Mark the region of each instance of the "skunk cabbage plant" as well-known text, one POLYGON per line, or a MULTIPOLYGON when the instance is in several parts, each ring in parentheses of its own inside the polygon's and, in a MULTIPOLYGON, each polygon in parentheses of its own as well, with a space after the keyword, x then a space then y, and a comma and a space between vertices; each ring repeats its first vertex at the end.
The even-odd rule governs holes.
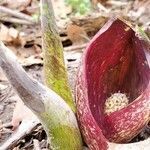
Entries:
MULTIPOLYGON (((44 68, 45 78, 47 87, 29 77, 20 64, 16 60, 14 54, 0 41, 0 65, 12 85, 16 90, 23 101, 25 105, 27 105, 40 120, 47 134, 50 145, 50 149, 55 150, 82 150, 84 149, 82 140, 84 140, 90 150, 149 150, 150 142, 150 138, 141 142, 126 144, 122 143, 127 142, 137 135, 147 124, 150 119, 150 72, 149 63, 150 55, 143 41, 136 34, 131 27, 119 19, 112 19, 96 34, 87 47, 83 55, 83 59, 78 71, 75 96, 76 98, 76 105, 74 104, 70 88, 68 83, 67 74, 64 63, 63 56, 62 45, 57 32, 50 0, 41 0, 42 28, 43 36, 44 68), (84 139, 82 139, 81 132, 82 134, 84 139)), ((7 148, 0 148, 2 150, 7 148)))
MULTIPOLYGON (((83 58, 78 74, 76 89, 76 93, 77 113, 83 135, 86 142, 92 150, 97 149, 102 150, 102 147, 106 147, 107 143, 102 140, 103 139, 102 134, 110 141, 117 142, 126 142, 130 140, 138 134, 142 129, 148 123, 150 119, 150 70, 148 62, 149 54, 142 40, 141 41, 131 27, 124 22, 119 19, 111 19, 95 36, 91 41, 87 47, 83 55, 83 58), (107 98, 112 97, 111 95, 116 93, 123 93, 127 96, 128 100, 128 104, 123 108, 108 114, 105 113, 105 105, 107 98)), ((111 107, 115 106, 117 96, 113 97, 110 103, 111 107)))

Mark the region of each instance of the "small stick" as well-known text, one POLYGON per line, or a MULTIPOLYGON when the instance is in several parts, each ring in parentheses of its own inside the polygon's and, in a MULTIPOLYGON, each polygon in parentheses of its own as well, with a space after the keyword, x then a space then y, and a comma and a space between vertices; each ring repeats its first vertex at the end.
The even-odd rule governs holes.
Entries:
POLYGON ((0 13, 5 13, 12 16, 19 18, 24 19, 28 21, 33 23, 34 22, 33 18, 27 15, 17 11, 18 10, 12 10, 3 6, 0 6, 0 13))
POLYGON ((99 9, 104 11, 106 14, 109 13, 109 10, 104 6, 100 3, 97 4, 97 5, 99 9))
POLYGON ((32 22, 31 22, 24 20, 12 17, 0 17, 0 20, 6 22, 15 23, 19 24, 32 25, 34 23, 32 22))
POLYGON ((7 134, 5 133, 9 134, 7 133, 13 133, 13 131, 11 129, 3 128, 1 132, 1 134, 7 134))
POLYGON ((76 46, 72 45, 74 46, 65 47, 64 50, 65 51, 71 51, 79 49, 82 49, 86 47, 87 45, 87 43, 80 45, 74 45, 76 46))
POLYGON ((35 120, 23 120, 21 124, 18 128, 11 136, 0 148, 0 150, 13 149, 11 148, 15 147, 18 142, 18 140, 22 139, 23 138, 32 131, 36 128, 39 123, 39 120, 37 119, 33 119, 35 120))
POLYGON ((7 128, 12 127, 12 123, 10 122, 8 123, 6 123, 0 126, 0 129, 5 128, 7 128))
POLYGON ((125 2, 113 0, 110 0, 106 2, 107 4, 119 6, 127 5, 128 3, 129 2, 125 2))

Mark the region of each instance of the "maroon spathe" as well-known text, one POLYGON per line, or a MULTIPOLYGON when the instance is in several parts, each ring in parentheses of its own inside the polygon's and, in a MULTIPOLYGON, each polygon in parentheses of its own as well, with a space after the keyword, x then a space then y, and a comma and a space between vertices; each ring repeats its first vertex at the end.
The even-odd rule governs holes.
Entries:
POLYGON ((149 120, 150 110, 150 70, 145 54, 146 50, 144 46, 143 41, 138 38, 132 28, 122 21, 118 19, 111 19, 95 36, 91 41, 87 47, 83 55, 83 60, 81 64, 78 76, 76 87, 76 91, 77 113, 81 129, 86 142, 91 149, 94 150, 96 149, 103 150, 107 149, 107 139, 110 141, 121 142, 125 142, 129 140, 139 133, 143 127, 147 124, 149 120), (112 94, 117 92, 126 93, 129 98, 130 104, 126 107, 109 115, 108 116, 104 115, 104 105, 107 98, 112 94))

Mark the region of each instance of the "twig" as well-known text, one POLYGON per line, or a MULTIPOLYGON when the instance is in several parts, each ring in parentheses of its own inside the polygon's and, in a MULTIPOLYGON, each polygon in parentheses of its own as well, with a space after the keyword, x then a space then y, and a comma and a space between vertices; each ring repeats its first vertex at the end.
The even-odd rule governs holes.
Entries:
POLYGON ((67 47, 66 48, 65 46, 64 51, 71 51, 79 49, 82 49, 86 47, 87 46, 87 42, 86 44, 78 45, 73 46, 75 45, 67 47))
POLYGON ((0 126, 0 129, 5 128, 7 128, 12 127, 12 123, 10 122, 8 123, 6 123, 0 126))
POLYGON ((33 18, 27 15, 17 11, 18 10, 12 10, 3 6, 0 6, 0 13, 5 13, 12 16, 19 18, 24 19, 30 22, 34 23, 34 22, 33 18))
POLYGON ((1 134, 7 134, 5 133, 9 134, 7 133, 13 133, 13 131, 11 129, 3 128, 1 132, 1 134))
POLYGON ((41 150, 39 142, 37 139, 34 139, 33 142, 34 146, 34 150, 41 150))
POLYGON ((35 120, 36 119, 32 120, 23 120, 21 124, 18 128, 12 135, 0 148, 0 150, 12 149, 18 142, 18 140, 22 139, 24 137, 36 128, 39 123, 39 120, 35 120))
POLYGON ((113 0, 110 0, 106 2, 107 4, 119 6, 127 5, 128 3, 129 2, 125 2, 113 0))
POLYGON ((12 17, 0 17, 0 20, 3 21, 13 23, 21 24, 30 25, 34 23, 32 22, 31 22, 24 20, 12 17))

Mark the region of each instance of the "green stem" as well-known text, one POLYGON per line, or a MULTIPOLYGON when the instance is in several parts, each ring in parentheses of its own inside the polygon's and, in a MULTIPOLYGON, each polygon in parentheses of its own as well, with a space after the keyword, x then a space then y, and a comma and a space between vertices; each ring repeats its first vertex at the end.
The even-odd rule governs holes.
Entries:
POLYGON ((34 80, 28 76, 28 75, 17 61, 14 56, 9 49, 5 47, 3 43, 0 43, 0 65, 12 85, 16 90, 21 99, 23 100, 24 104, 28 106, 37 116, 40 120, 44 128, 47 133, 50 145, 50 149, 55 150, 81 150, 83 149, 81 135, 78 126, 75 114, 74 113, 66 102, 56 93, 52 90, 39 83, 38 81, 34 80))
POLYGON ((52 5, 51 0, 41 0, 41 21, 43 37, 43 42, 44 62, 44 72, 46 85, 60 95, 67 103, 72 109, 75 113, 75 106, 74 104, 72 95, 71 90, 68 83, 67 71, 65 67, 63 53, 63 47, 59 36, 57 32, 55 20, 52 5))

